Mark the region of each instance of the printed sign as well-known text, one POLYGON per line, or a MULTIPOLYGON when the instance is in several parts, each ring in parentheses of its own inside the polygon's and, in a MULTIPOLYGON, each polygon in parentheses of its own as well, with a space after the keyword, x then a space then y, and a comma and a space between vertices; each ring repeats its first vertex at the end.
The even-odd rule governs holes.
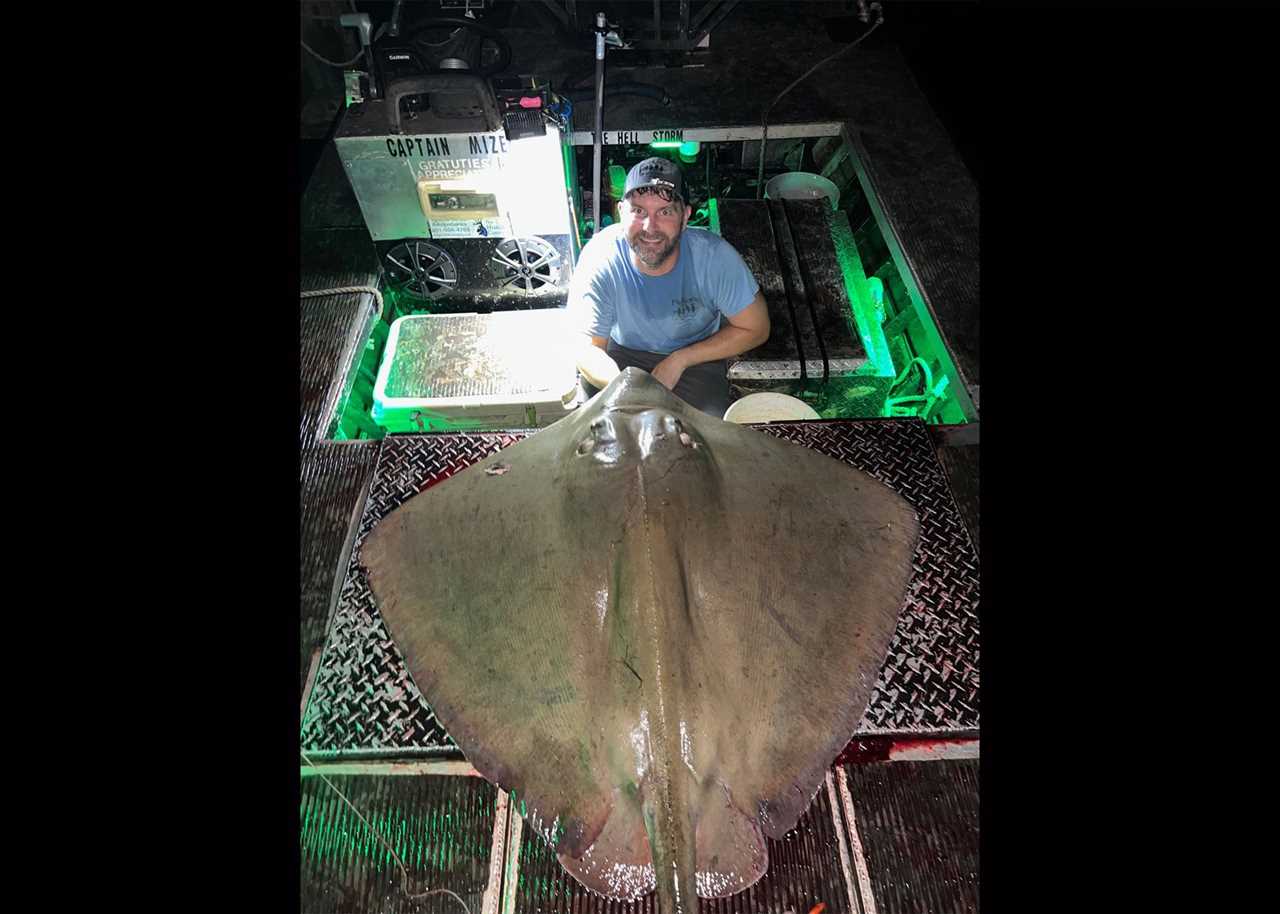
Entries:
POLYGON ((658 141, 683 142, 683 128, 672 128, 672 129, 604 131, 602 139, 603 145, 639 145, 658 141))
POLYGON ((465 135, 466 142, 465 153, 460 141, 462 136, 452 136, 453 144, 451 148, 449 136, 386 137, 385 142, 388 154, 394 157, 420 156, 445 157, 465 155, 472 157, 494 156, 509 153, 509 144, 502 134, 465 135))
POLYGON ((513 234, 539 236, 566 234, 572 229, 559 132, 549 129, 545 135, 508 142, 501 132, 437 135, 337 137, 335 141, 370 233, 375 240, 401 239, 426 235, 443 238, 505 238, 513 234))
POLYGON ((501 218, 485 218, 483 219, 455 220, 445 220, 433 219, 428 221, 431 238, 504 238, 512 235, 505 220, 501 218))
POLYGON ((441 179, 454 178, 471 173, 504 167, 509 149, 508 141, 501 133, 485 134, 438 136, 386 137, 384 141, 388 155, 403 162, 415 179, 441 179))

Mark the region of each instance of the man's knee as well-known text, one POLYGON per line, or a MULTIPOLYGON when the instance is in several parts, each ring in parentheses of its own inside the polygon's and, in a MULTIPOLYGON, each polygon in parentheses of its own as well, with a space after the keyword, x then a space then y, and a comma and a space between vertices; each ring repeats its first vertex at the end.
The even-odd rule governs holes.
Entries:
POLYGON ((578 377, 579 403, 584 403, 592 397, 599 393, 600 389, 596 387, 588 381, 579 372, 578 377))
POLYGON ((723 396, 716 395, 704 396, 694 399, 685 398, 691 405, 703 412, 716 418, 722 418, 730 405, 730 400, 727 394, 723 396))
POLYGON ((712 362, 697 366, 687 371, 676 387, 675 393, 692 406, 717 418, 722 418, 730 403, 730 394, 727 376, 727 364, 723 362, 712 362))

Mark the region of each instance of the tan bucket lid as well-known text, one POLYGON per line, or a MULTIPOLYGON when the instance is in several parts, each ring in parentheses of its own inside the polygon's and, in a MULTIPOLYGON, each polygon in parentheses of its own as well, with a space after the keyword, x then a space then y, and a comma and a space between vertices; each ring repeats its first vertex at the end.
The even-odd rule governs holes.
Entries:
POLYGON ((724 415, 724 420, 741 424, 762 422, 813 419, 820 418, 819 414, 808 404, 797 398, 785 394, 769 392, 761 392, 745 396, 731 404, 724 415))

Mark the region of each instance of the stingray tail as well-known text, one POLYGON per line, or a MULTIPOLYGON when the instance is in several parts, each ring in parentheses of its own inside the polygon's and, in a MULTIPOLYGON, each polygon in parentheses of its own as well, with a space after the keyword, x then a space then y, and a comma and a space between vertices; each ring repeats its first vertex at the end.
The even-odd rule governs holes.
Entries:
POLYGON ((643 795, 643 816, 654 865, 659 914, 696 914, 698 908, 696 891, 695 828, 692 818, 688 779, 677 775, 676 779, 663 778, 652 791, 646 790, 643 795))

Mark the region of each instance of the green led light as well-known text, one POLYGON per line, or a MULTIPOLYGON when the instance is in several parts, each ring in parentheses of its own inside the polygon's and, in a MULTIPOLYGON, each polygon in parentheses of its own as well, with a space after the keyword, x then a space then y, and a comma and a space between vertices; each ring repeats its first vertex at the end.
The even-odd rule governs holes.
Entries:
MULTIPOLYGON (((894 365, 876 308, 877 285, 868 281, 847 219, 835 219, 832 224, 832 240, 857 329, 868 358, 867 364, 856 373, 889 378, 895 377, 894 365)), ((880 282, 878 291, 883 295, 883 286, 880 282)))
POLYGON ((627 171, 626 167, 615 164, 608 167, 608 177, 609 185, 612 196, 616 199, 621 199, 624 195, 627 171))
POLYGON ((653 140, 649 144, 652 149, 674 149, 678 150, 681 157, 690 159, 696 156, 700 151, 701 142, 697 141, 665 140, 653 140))

